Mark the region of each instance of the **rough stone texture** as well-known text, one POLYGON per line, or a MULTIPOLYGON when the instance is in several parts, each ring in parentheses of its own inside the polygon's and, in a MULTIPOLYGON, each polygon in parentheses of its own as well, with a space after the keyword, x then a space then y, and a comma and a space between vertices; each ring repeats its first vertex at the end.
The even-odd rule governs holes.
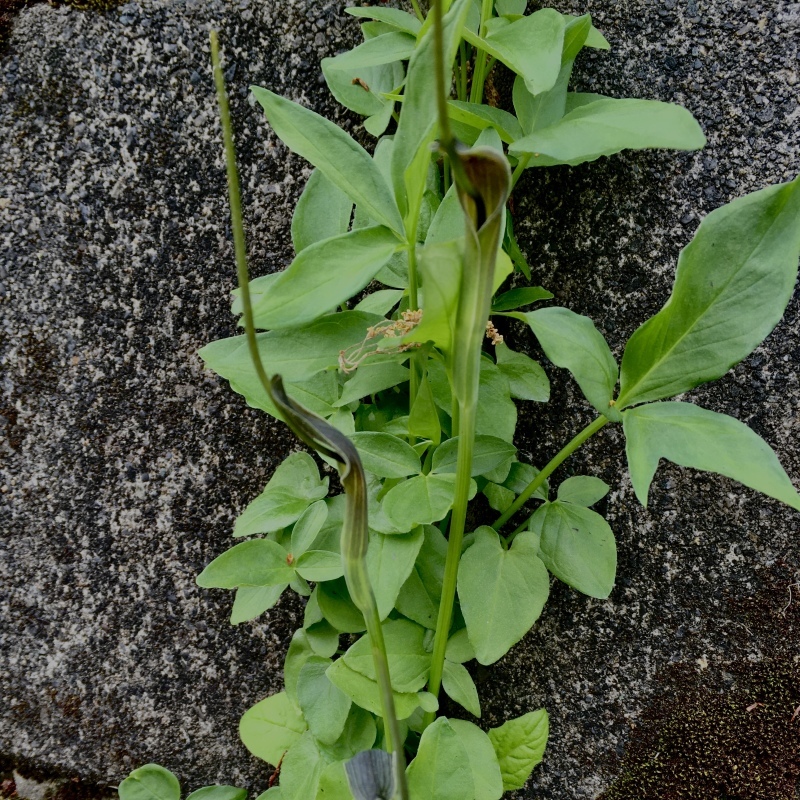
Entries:
MULTIPOLYGON (((338 1, 141 0, 102 16, 37 6, 22 13, 0 62, 0 386, 0 497, 0 698, 0 752, 4 763, 103 784, 116 783, 131 767, 154 759, 176 771, 190 788, 219 780, 264 789, 268 772, 237 743, 236 724, 243 709, 280 686, 282 658, 301 605, 285 600, 257 624, 229 628, 229 594, 197 590, 193 575, 227 546, 232 520, 295 444, 282 429, 251 410, 222 383, 203 373, 195 351, 206 342, 234 332, 226 301, 233 273, 217 125, 208 65, 207 29, 218 25, 227 44, 254 273, 280 269, 290 258, 289 220, 307 166, 286 152, 246 100, 248 83, 256 81, 333 117, 367 141, 355 120, 337 110, 322 84, 318 60, 351 44, 357 31, 338 1)), ((750 190, 793 177, 800 163, 797 93, 800 5, 779 0, 633 0, 617 4, 568 0, 556 4, 561 11, 591 11, 615 49, 581 57, 574 80, 578 89, 683 102, 695 113, 709 136, 702 154, 630 154, 575 168, 529 173, 517 191, 517 229, 537 277, 563 304, 593 317, 615 350, 667 297, 677 254, 706 212, 750 190)), ((619 583, 609 602, 590 601, 558 585, 536 630, 491 672, 477 671, 487 724, 545 704, 551 715, 551 743, 544 763, 519 798, 593 798, 614 780, 624 748, 671 663, 724 674, 729 662, 764 659, 759 630, 749 630, 727 599, 741 600, 770 587, 768 614, 776 615, 773 565, 800 571, 796 514, 724 480, 674 468, 661 468, 646 512, 637 505, 625 473, 621 431, 608 428, 555 477, 590 469, 614 486, 604 509, 619 539, 619 583)), ((746 421, 775 447, 794 482, 800 484, 800 301, 795 297, 781 326, 753 356, 712 387, 694 392, 693 400, 746 421)), ((524 408, 519 447, 539 464, 590 418, 574 384, 551 369, 555 404, 524 408)), ((527 334, 512 327, 510 337, 533 348, 527 334)))

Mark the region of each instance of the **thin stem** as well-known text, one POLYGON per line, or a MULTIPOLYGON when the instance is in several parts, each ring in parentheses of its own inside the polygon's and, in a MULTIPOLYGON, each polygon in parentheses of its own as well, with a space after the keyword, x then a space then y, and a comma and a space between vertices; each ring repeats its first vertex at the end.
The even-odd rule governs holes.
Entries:
POLYGON ((517 165, 512 175, 512 180, 511 185, 513 191, 522 174, 527 167, 532 157, 529 153, 519 158, 517 165))
MULTIPOLYGON (((210 34, 211 58, 222 127, 238 282, 242 301, 246 339, 255 371, 268 396, 276 403, 277 398, 263 366, 258 348, 250 293, 246 246, 241 205, 241 197, 228 99, 221 67, 217 32, 212 30, 210 34)), ((372 644, 373 658, 381 694, 387 745, 395 754, 394 765, 400 800, 409 800, 402 739, 397 718, 380 618, 366 567, 366 544, 362 551, 352 554, 344 552, 346 576, 356 602, 363 614, 372 644)), ((350 538, 353 547, 356 541, 364 543, 368 536, 367 525, 366 484, 359 464, 359 479, 348 471, 341 476, 346 489, 348 508, 346 518, 359 527, 360 536, 350 538)), ((322 451, 334 456, 333 451, 322 451)))
POLYGON ((216 31, 212 30, 210 34, 211 56, 220 115, 226 161, 226 169, 238 282, 242 301, 245 332, 249 352, 258 378, 269 396, 271 396, 271 386, 259 354, 251 302, 246 247, 241 204, 241 197, 228 100, 219 55, 219 45, 216 31))
MULTIPOLYGON (((479 47, 476 52, 475 61, 475 68, 470 96, 470 102, 482 104, 485 78, 487 73, 487 53, 479 47)), ((493 0, 482 0, 480 24, 480 37, 484 38, 486 35, 486 23, 491 19, 493 0)))
POLYGON ((536 476, 511 505, 495 522, 492 527, 498 532, 505 523, 519 511, 525 503, 544 483, 551 474, 573 453, 584 443, 609 422, 608 418, 601 416, 576 435, 565 447, 560 450, 536 476))
MULTIPOLYGON (((463 541, 469 497, 476 417, 475 405, 461 406, 458 430, 459 441, 457 460, 455 495, 450 526, 444 578, 433 649, 428 691, 438 697, 441 684, 446 648, 452 621, 458 574, 458 569, 463 541)), ((425 726, 430 724, 435 717, 435 713, 427 713, 424 719, 425 726)))
POLYGON ((462 38, 459 43, 459 52, 458 95, 459 101, 465 101, 467 98, 467 83, 468 61, 466 48, 467 46, 465 41, 462 38))
POLYGON ((418 0, 410 0, 415 14, 420 21, 423 22, 425 18, 418 3, 418 0))

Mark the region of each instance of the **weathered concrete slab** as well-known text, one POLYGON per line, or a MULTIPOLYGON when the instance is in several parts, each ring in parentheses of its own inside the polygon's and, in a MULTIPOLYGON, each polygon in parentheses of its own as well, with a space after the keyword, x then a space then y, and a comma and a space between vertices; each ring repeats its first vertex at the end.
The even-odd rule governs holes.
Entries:
MULTIPOLYGON (((233 333, 226 297, 234 278, 206 40, 209 26, 218 26, 227 42, 254 271, 282 268, 290 256, 289 219, 306 167, 277 143, 258 112, 246 104, 246 85, 257 81, 358 129, 354 120, 339 114, 321 82, 318 60, 349 45, 356 32, 338 0, 259 2, 144 0, 103 16, 37 6, 20 15, 8 51, 0 55, 0 270, 2 392, 0 590, 0 754, 5 762, 99 783, 114 783, 135 764, 158 759, 193 786, 222 780, 263 788, 267 772, 237 743, 236 724, 245 707, 278 687, 284 652, 300 606, 286 601, 257 624, 232 629, 226 624, 230 597, 196 589, 194 574, 226 546, 233 518, 295 443, 202 370, 195 351, 207 341, 233 333)), ((564 304, 592 316, 618 352, 631 331, 665 301, 677 253, 705 213, 738 195, 793 176, 800 166, 797 94, 800 9, 796 3, 734 0, 607 3, 558 2, 561 11, 591 11, 615 50, 582 58, 575 73, 579 89, 684 102, 699 118, 710 139, 704 153, 627 155, 578 168, 528 174, 517 194, 518 232, 539 279, 564 304)), ((620 542, 619 585, 608 602, 590 601, 557 587, 538 628, 479 685, 488 723, 545 704, 551 712, 552 740, 545 762, 520 798, 592 798, 610 784, 619 770, 619 758, 670 664, 687 664, 703 674, 728 674, 729 662, 768 658, 786 577, 799 567, 796 514, 727 482, 672 468, 659 473, 648 512, 637 506, 627 480, 620 433, 608 430, 563 469, 594 471, 615 487, 605 509, 620 542), (751 594, 766 598, 761 626, 754 631, 736 608, 751 594)), ((748 422, 775 447, 794 482, 800 481, 800 303, 796 296, 781 327, 754 356, 696 399, 748 422)), ((577 419, 553 407, 526 409, 522 450, 541 463, 589 417, 571 382, 553 370, 554 397, 583 410, 577 419)))

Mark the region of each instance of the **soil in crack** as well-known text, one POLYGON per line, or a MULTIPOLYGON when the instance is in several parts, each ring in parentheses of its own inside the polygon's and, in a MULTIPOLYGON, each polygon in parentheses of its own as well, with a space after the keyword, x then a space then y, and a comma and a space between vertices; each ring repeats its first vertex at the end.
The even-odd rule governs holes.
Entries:
POLYGON ((772 569, 765 583, 769 588, 746 600, 731 601, 731 618, 742 620, 741 632, 754 638, 763 657, 757 661, 740 661, 700 672, 695 665, 676 665, 663 676, 663 689, 635 732, 623 761, 621 777, 597 800, 795 800, 800 783, 800 584, 800 569, 785 564, 772 569))

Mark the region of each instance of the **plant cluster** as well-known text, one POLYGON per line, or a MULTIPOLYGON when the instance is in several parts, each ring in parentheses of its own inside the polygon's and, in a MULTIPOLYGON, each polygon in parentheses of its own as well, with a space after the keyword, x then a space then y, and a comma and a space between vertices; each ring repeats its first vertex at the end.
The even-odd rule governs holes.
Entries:
MULTIPOLYGON (((721 376, 752 351, 777 324, 792 293, 800 250, 800 180, 759 191, 709 214, 679 258, 673 292, 661 311, 642 325, 626 343, 620 367, 593 321, 563 307, 530 307, 553 298, 544 288, 519 284, 532 277, 505 206, 524 169, 589 161, 630 148, 699 149, 705 140, 694 118, 681 106, 567 91, 573 65, 582 47, 609 47, 588 16, 574 17, 547 8, 526 16, 524 0, 440 0, 425 17, 413 0, 415 14, 383 6, 346 9, 363 22, 364 43, 321 64, 330 90, 378 140, 372 155, 332 122, 261 87, 252 90, 280 140, 314 166, 291 223, 296 257, 284 271, 248 281, 234 156, 224 88, 220 92, 240 284, 232 311, 243 316, 245 335, 214 342, 200 351, 205 363, 254 406, 283 421, 340 474, 345 494, 333 497, 314 459, 307 452, 292 453, 236 521, 233 536, 244 540, 214 560, 197 579, 200 586, 236 590, 231 623, 257 619, 289 588, 307 599, 303 627, 292 637, 284 667, 285 690, 258 703, 243 715, 239 732, 248 750, 280 771, 264 800, 499 800, 505 791, 521 788, 542 756, 549 732, 546 710, 533 710, 486 732, 471 721, 436 716, 441 689, 475 719, 481 716, 479 696, 465 663, 493 664, 525 635, 543 611, 553 577, 590 597, 607 598, 615 583, 616 545, 609 524, 592 508, 610 488, 596 477, 575 475, 553 488, 548 478, 567 457, 607 424, 622 424, 633 489, 643 505, 660 459, 726 476, 800 509, 800 497, 769 446, 742 422, 673 397, 721 376), (540 363, 506 345, 491 319, 503 316, 528 324, 551 364, 569 370, 598 417, 540 468, 521 459, 514 445, 518 401, 548 402, 550 386, 540 363), (498 61, 514 72, 513 114, 483 102, 487 76, 498 61), (466 530, 468 504, 479 492, 498 516, 475 530, 466 530)), ((180 787, 168 771, 151 764, 136 771, 119 787, 123 800, 179 800, 180 787)), ((189 797, 202 800, 243 800, 245 793, 231 787, 207 787, 189 797)))

